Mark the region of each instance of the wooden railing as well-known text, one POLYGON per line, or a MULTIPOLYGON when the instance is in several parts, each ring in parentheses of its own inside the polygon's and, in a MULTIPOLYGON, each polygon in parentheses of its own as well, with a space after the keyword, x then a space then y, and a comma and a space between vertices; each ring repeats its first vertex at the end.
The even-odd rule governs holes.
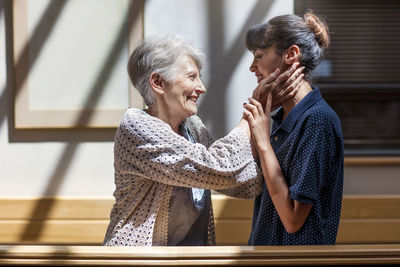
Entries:
POLYGON ((227 246, 205 247, 112 247, 90 246, 44 246, 40 245, 8 246, 0 245, 0 265, 37 265, 42 266, 46 265, 94 266, 272 266, 286 265, 284 266, 362 265, 400 264, 400 245, 351 245, 315 246, 267 247, 227 246))
POLYGON ((216 222, 217 246, 211 247, 105 247, 101 245, 109 219, 109 213, 113 203, 113 198, 78 198, 58 197, 28 198, 14 197, 0 198, 0 245, 0 265, 97 266, 183 266, 237 266, 284 265, 288 266, 333 265, 345 265, 400 264, 400 195, 344 195, 342 213, 337 242, 335 246, 254 247, 246 246, 250 230, 253 201, 230 198, 220 195, 212 195, 216 222))
MULTIPOLYGON (((400 195, 344 195, 343 200, 342 211, 337 240, 337 244, 375 244, 400 243, 400 195)), ((217 235, 217 243, 223 245, 237 245, 246 244, 248 238, 250 233, 253 202, 248 200, 234 199, 228 199, 223 196, 214 196, 213 203, 215 212, 217 235)))
POLYGON ((344 159, 344 165, 349 166, 354 165, 375 166, 388 166, 390 165, 395 166, 399 166, 400 164, 400 157, 398 156, 383 156, 379 157, 373 156, 346 156, 344 159))
MULTIPOLYGON (((109 220, 109 215, 113 202, 113 198, 53 197, 32 198, 9 197, 0 199, 0 244, 12 244, 16 245, 31 244, 92 245, 101 245, 109 220)), ((343 206, 337 241, 337 244, 400 244, 400 195, 345 195, 343 199, 343 206)), ((253 201, 231 198, 220 195, 213 195, 213 205, 215 216, 217 245, 246 245, 250 233, 253 201)))

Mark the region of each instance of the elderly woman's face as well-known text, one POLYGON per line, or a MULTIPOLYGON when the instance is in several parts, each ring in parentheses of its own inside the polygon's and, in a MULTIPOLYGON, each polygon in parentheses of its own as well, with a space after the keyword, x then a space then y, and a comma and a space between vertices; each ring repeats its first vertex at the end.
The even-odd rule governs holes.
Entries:
POLYGON ((197 113, 197 102, 201 94, 205 93, 206 90, 200 78, 200 73, 196 64, 192 58, 186 55, 179 58, 176 66, 174 79, 169 83, 164 96, 165 103, 166 103, 171 114, 184 119, 197 113))
POLYGON ((274 72, 277 68, 281 68, 281 72, 282 70, 283 61, 283 57, 278 54, 275 46, 273 46, 263 49, 255 49, 253 52, 254 59, 250 67, 250 71, 255 73, 258 83, 263 79, 267 77, 270 73, 274 72))

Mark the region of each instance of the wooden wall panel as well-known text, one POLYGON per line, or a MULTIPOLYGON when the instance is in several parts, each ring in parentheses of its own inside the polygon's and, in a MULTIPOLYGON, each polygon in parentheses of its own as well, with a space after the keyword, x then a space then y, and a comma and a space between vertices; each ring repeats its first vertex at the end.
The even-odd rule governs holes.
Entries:
MULTIPOLYGON (((40 198, 2 197, 0 201, 0 244, 78 244, 101 245, 104 237, 109 220, 109 214, 114 202, 113 198, 69 197, 48 197, 40 198)), ((367 244, 390 243, 400 243, 400 195, 344 195, 342 214, 337 241, 338 244, 367 244)), ((213 204, 216 226, 216 237, 218 245, 247 245, 248 238, 250 233, 253 204, 253 200, 237 199, 215 194, 213 198, 213 204)))

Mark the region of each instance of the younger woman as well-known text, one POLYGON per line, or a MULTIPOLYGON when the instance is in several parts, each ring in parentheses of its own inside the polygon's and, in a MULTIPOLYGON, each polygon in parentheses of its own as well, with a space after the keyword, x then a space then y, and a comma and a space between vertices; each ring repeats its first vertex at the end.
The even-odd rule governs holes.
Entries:
POLYGON ((319 89, 311 86, 310 73, 316 67, 329 44, 329 35, 327 26, 314 14, 308 13, 302 18, 295 15, 276 16, 267 23, 252 27, 246 34, 247 48, 255 55, 250 70, 256 74, 259 82, 278 68, 283 71, 296 61, 305 67, 304 76, 299 89, 294 97, 282 103, 282 107, 272 116, 273 122, 272 131, 270 131, 270 116, 273 94, 267 92, 268 96, 265 107, 252 97, 245 105, 244 114, 248 120, 259 158, 265 182, 262 193, 255 200, 252 229, 248 245, 335 245, 341 209, 343 181, 343 139, 339 118, 322 97, 319 89))

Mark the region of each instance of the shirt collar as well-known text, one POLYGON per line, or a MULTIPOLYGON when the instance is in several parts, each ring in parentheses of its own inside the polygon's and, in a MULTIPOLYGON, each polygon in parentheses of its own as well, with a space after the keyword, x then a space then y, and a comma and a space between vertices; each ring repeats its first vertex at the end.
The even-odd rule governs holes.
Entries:
POLYGON ((300 115, 304 113, 304 111, 314 104, 322 98, 319 88, 313 86, 313 90, 309 93, 291 110, 289 114, 283 122, 282 123, 283 114, 283 110, 281 106, 276 113, 272 116, 273 119, 276 123, 281 124, 279 128, 288 133, 290 133, 294 127, 296 122, 300 115))

